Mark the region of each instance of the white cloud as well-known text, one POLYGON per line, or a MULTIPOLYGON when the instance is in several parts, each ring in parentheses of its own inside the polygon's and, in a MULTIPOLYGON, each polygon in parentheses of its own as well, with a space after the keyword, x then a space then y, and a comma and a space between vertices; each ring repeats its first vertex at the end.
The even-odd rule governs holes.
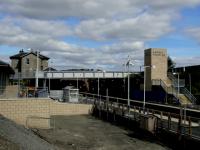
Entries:
POLYGON ((23 16, 30 18, 36 18, 45 19, 63 17, 72 17, 70 16, 85 18, 91 18, 91 17, 95 18, 123 16, 132 16, 141 12, 147 9, 158 10, 176 9, 182 7, 194 6, 199 4, 199 0, 178 0, 168 1, 154 0, 150 2, 147 0, 109 0, 52 0, 28 0, 30 1, 24 0, 19 0, 15 1, 9 0, 1 0, 0 5, 0 11, 14 15, 18 15, 23 16))
POLYGON ((199 65, 200 63, 200 57, 198 56, 193 56, 187 57, 189 56, 185 57, 177 57, 173 58, 173 61, 177 62, 176 63, 176 67, 189 66, 195 65, 199 65))
POLYGON ((129 18, 122 20, 115 20, 103 19, 89 20, 83 21, 76 27, 75 32, 79 37, 86 38, 96 40, 127 40, 150 40, 155 39, 171 31, 173 29, 170 25, 170 16, 167 14, 162 14, 158 16, 146 13, 141 15, 134 18, 129 18))
POLYGON ((185 28, 185 33, 186 33, 193 38, 198 42, 200 43, 200 27, 194 27, 186 29, 185 28))
POLYGON ((114 54, 116 53, 121 54, 126 53, 130 53, 134 51, 134 52, 144 50, 144 46, 145 47, 143 42, 139 41, 135 41, 137 42, 122 42, 111 45, 104 46, 101 48, 103 52, 114 54))
MULTIPOLYGON (((151 1, 145 0, 66 0, 19 0, 15 1, 9 0, 0 0, 0 13, 1 17, 0 24, 0 44, 3 45, 19 47, 19 49, 24 48, 29 48, 38 49, 50 57, 54 58, 54 62, 58 65, 72 65, 90 67, 97 66, 111 68, 117 68, 122 65, 128 55, 131 55, 135 58, 142 60, 146 41, 157 39, 173 31, 172 20, 176 18, 180 9, 186 7, 193 7, 200 3, 200 0, 175 0, 167 1, 155 0, 151 1), (100 44, 100 46, 94 46, 94 48, 83 46, 79 43, 82 40, 89 40, 93 44, 92 42, 102 43, 103 42, 113 44, 100 44), (75 37, 78 41, 67 42, 66 38, 70 38, 71 36, 75 37), (75 18, 78 22, 69 21, 70 18, 75 18)), ((186 31, 195 38, 199 38, 199 30, 193 29, 186 31)))
POLYGON ((10 60, 8 55, 0 55, 0 60, 6 62, 6 63, 10 63, 10 60))

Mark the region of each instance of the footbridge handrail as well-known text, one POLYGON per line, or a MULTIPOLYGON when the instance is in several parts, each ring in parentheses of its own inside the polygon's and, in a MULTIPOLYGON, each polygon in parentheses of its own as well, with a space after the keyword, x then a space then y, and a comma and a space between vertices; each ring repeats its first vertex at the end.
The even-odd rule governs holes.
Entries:
POLYGON ((193 96, 194 95, 190 93, 187 89, 188 88, 181 88, 181 93, 182 93, 193 103, 191 104, 196 104, 197 99, 193 96))
MULTIPOLYGON (((197 99, 195 97, 189 90, 188 92, 188 89, 184 87, 185 86, 185 83, 183 82, 181 81, 183 80, 179 80, 179 86, 182 94, 183 94, 190 100, 192 104, 196 104, 197 99), (183 84, 181 83, 184 83, 184 85, 183 87, 183 84)), ((168 73, 168 78, 173 81, 173 86, 176 87, 177 83, 177 77, 176 79, 172 73, 168 73)))
POLYGON ((172 82, 172 86, 177 87, 184 87, 185 85, 185 79, 177 79, 172 73, 168 73, 167 75, 168 77, 172 82), (178 80, 179 80, 179 81, 178 82, 178 80))
POLYGON ((168 87, 166 83, 161 79, 153 79, 152 81, 152 85, 158 85, 162 87, 164 89, 166 93, 171 94, 178 100, 179 100, 178 96, 177 91, 174 87, 170 86, 172 87, 168 87))

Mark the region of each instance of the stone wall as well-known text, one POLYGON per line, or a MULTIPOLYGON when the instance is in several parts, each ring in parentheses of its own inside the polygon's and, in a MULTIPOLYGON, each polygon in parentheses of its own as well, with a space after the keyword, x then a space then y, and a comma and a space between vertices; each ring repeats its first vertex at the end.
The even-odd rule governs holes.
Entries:
MULTIPOLYGON (((31 53, 32 54, 30 54, 26 56, 22 57, 21 64, 21 72, 26 74, 30 73, 34 73, 36 71, 37 65, 37 56, 31 53), (27 59, 29 59, 29 63, 27 65, 27 59)), ((39 58, 38 65, 39 72, 40 71, 46 69, 48 66, 48 60, 43 60, 39 58)), ((11 63, 11 67, 14 69, 15 73, 18 73, 18 67, 17 69, 18 61, 20 60, 16 59, 12 59, 11 63)))
POLYGON ((12 59, 11 63, 11 67, 12 67, 15 73, 19 72, 18 71, 18 67, 17 69, 18 61, 20 61, 16 59, 12 59))
MULTIPOLYGON (((22 58, 22 72, 24 73, 28 72, 32 72, 36 71, 37 65, 37 56, 34 55, 34 54, 30 54, 22 58), (29 64, 27 64, 27 59, 29 59, 29 64)), ((48 61, 46 60, 39 59, 38 63, 38 67, 39 71, 40 71, 48 67, 48 61)))
POLYGON ((83 104, 76 104, 64 103, 56 102, 50 99, 15 99, 11 100, 0 100, 0 114, 7 118, 16 122, 16 123, 24 125, 29 127, 42 128, 50 128, 50 116, 53 115, 79 115, 88 114, 90 109, 91 109, 91 105, 83 104))

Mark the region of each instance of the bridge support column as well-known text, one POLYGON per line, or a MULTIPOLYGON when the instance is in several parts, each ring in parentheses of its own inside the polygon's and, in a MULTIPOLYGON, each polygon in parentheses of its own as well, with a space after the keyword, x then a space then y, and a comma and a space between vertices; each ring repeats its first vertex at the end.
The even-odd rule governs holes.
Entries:
POLYGON ((43 88, 46 88, 46 79, 44 79, 43 82, 43 88))

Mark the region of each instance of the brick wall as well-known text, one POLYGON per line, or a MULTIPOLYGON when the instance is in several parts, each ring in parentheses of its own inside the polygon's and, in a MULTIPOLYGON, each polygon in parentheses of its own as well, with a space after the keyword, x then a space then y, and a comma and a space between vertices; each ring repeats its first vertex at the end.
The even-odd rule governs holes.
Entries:
POLYGON ((155 67, 156 68, 148 67, 146 69, 146 90, 150 91, 151 89, 152 84, 151 83, 152 79, 156 79, 160 80, 161 79, 165 81, 167 78, 167 67, 168 69, 167 62, 167 50, 162 48, 149 48, 151 49, 147 49, 144 51, 145 55, 144 58, 145 56, 144 62, 145 66, 150 66, 154 65, 155 67))
POLYGON ((50 105, 50 115, 77 115, 88 114, 90 109, 91 109, 91 105, 83 104, 78 104, 66 103, 62 103, 55 101, 57 102, 51 102, 50 105))
POLYGON ((89 111, 91 107, 91 105, 81 104, 77 104, 61 103, 53 101, 49 99, 18 99, 14 100, 0 100, 0 114, 11 120, 15 121, 16 123, 24 125, 29 127, 44 128, 49 128, 50 126, 50 121, 49 119, 51 115, 75 115, 88 114, 89 111))

